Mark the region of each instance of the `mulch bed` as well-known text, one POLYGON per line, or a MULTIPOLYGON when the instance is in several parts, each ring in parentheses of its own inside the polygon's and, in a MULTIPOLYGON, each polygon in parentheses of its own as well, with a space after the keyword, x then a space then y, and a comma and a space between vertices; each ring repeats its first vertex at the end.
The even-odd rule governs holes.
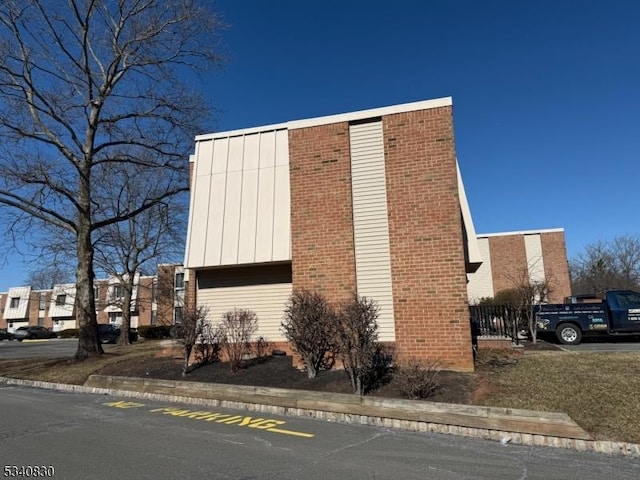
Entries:
MULTIPOLYGON (((353 393, 347 373, 343 370, 321 371, 316 379, 309 379, 306 374, 292 366, 292 358, 287 356, 270 356, 248 362, 239 372, 232 373, 228 364, 219 362, 200 366, 191 371, 185 378, 181 376, 181 362, 173 358, 163 357, 147 357, 138 359, 134 362, 113 364, 103 368, 98 373, 108 375, 205 382, 293 389, 341 393, 353 393)), ((431 401, 453 403, 468 403, 472 400, 476 379, 475 374, 444 371, 439 374, 440 388, 427 400, 431 401)), ((403 398, 397 387, 392 380, 373 391, 368 395, 392 398, 403 398)))

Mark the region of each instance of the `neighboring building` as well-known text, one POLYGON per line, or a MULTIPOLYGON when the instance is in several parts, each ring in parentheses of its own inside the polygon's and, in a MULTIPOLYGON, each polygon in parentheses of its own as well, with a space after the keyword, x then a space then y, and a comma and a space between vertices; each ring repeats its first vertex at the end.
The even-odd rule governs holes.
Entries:
POLYGON ((294 288, 321 290, 332 303, 344 300, 356 293, 379 301, 379 339, 394 344, 398 357, 440 360, 452 369, 473 370, 473 365, 465 274, 475 271, 481 261, 455 154, 451 98, 444 98, 197 137, 192 163, 191 200, 185 262, 191 278, 189 296, 209 308, 209 320, 216 323, 224 312, 235 307, 255 310, 259 320, 259 335, 272 342, 286 342, 280 327, 285 305, 294 288))
MULTIPOLYGON (((75 301, 76 283, 55 285, 51 290, 33 290, 28 286, 10 288, 8 292, 0 294, 0 307, 2 311, 0 327, 13 331, 21 326, 34 325, 44 326, 56 332, 77 327, 75 301)), ((134 288, 130 307, 132 328, 147 325, 170 325, 174 323, 177 316, 181 316, 186 282, 184 268, 178 264, 160 264, 156 276, 144 276, 137 274, 134 279, 134 288)), ((120 324, 122 320, 123 304, 123 288, 117 278, 113 277, 108 279, 99 279, 94 282, 94 293, 98 323, 120 324)))
POLYGON ((565 297, 571 295, 571 288, 564 232, 563 228, 499 233, 478 235, 478 245, 483 262, 476 272, 469 275, 468 292, 469 301, 473 304, 483 298, 494 297, 498 292, 520 285, 527 280, 534 282, 545 281, 549 283, 550 291, 549 303, 562 303, 565 297))

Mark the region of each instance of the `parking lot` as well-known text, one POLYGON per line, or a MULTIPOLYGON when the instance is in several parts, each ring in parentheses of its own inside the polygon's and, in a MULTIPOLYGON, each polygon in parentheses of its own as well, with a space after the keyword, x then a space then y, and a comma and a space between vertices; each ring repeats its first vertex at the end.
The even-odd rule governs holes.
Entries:
POLYGON ((6 340, 0 341, 0 360, 5 359, 31 358, 36 357, 56 357, 73 356, 77 348, 77 339, 44 339, 42 340, 27 340, 20 342, 15 340, 11 341, 6 340))

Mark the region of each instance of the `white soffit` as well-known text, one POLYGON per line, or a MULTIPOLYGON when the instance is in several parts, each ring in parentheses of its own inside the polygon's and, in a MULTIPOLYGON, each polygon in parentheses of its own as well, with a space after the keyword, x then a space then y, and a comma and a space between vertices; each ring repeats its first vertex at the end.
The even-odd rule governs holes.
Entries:
POLYGON ((185 267, 192 268, 234 265, 291 260, 290 219, 289 155, 288 134, 286 128, 267 131, 244 130, 241 135, 217 135, 197 138, 194 169, 190 202, 190 214, 185 256, 185 267))
POLYGON ((491 233, 477 234, 477 238, 492 237, 504 236, 515 235, 531 235, 549 233, 564 233, 564 228, 553 228, 549 229, 529 230, 518 231, 502 232, 491 233))
POLYGON ((456 164, 458 184, 459 198, 460 205, 464 227, 466 231, 467 250, 468 256, 467 262, 470 264, 477 264, 482 262, 482 257, 479 250, 477 239, 473 222, 460 170, 457 160, 456 159, 456 164))

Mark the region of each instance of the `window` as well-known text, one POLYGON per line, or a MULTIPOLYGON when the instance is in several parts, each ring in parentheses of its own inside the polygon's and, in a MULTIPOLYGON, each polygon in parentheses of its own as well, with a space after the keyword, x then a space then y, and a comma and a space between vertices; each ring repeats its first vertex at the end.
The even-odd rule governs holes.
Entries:
POLYGON ((10 308, 18 308, 19 306, 20 301, 20 297, 12 297, 10 300, 10 308))
POLYGON ((174 312, 174 323, 177 324, 182 324, 183 322, 183 308, 181 307, 175 307, 174 312))
POLYGON ((117 284, 119 285, 113 285, 112 295, 112 299, 115 300, 122 300, 124 295, 123 293, 123 289, 122 285, 117 284))
POLYGON ((94 293, 94 301, 97 305, 99 301, 99 286, 95 286, 93 287, 94 293))
POLYGON ((152 284, 152 301, 154 304, 157 300, 157 281, 154 280, 152 284))
POLYGON ((175 278, 175 288, 178 289, 184 289, 184 273, 176 273, 175 278))
POLYGON ((113 313, 109 313, 109 323, 113 325, 120 325, 122 322, 122 314, 117 312, 111 312, 113 313))
POLYGON ((46 295, 45 293, 41 293, 39 297, 39 310, 42 311, 46 309, 46 295))
POLYGON ((151 325, 153 326, 157 325, 157 313, 155 310, 151 312, 151 325))
POLYGON ((55 302, 56 306, 64 306, 66 303, 66 294, 60 294, 56 296, 56 298, 55 302))

